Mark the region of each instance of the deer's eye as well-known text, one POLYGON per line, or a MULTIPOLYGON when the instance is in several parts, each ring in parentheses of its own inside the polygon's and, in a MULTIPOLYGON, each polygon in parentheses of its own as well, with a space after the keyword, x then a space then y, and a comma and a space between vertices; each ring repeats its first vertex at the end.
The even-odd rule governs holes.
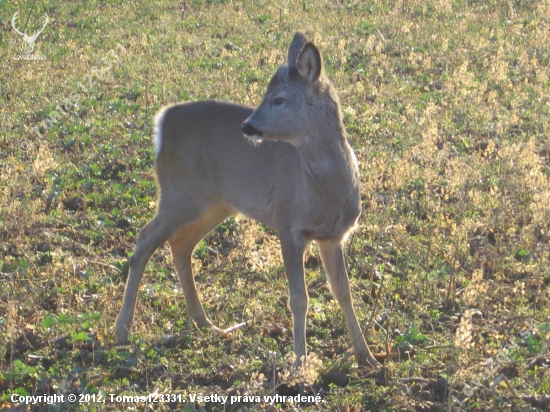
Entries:
POLYGON ((285 99, 281 97, 277 97, 272 100, 272 104, 276 106, 282 105, 284 103, 285 99))

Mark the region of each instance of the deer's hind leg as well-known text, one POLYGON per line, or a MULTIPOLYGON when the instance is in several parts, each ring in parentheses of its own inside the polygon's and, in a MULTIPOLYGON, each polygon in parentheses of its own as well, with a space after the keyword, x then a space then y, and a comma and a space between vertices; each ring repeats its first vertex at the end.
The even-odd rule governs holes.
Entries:
POLYGON ((200 301, 197 291, 192 270, 192 265, 191 256, 194 248, 199 241, 211 231, 217 227, 226 218, 232 214, 230 210, 223 206, 214 206, 197 220, 181 229, 168 240, 172 253, 174 262, 180 283, 182 287, 189 316, 196 324, 200 328, 209 328, 212 332, 219 333, 223 333, 223 331, 214 325, 207 316, 200 301))
POLYGON ((171 203, 167 201, 161 196, 157 213, 154 218, 143 227, 140 232, 134 254, 129 258, 129 275, 126 284, 123 302, 115 327, 118 343, 127 343, 129 334, 133 320, 138 293, 141 281, 147 262, 155 250, 181 230, 187 226, 191 225, 201 217, 204 206, 196 205, 186 208, 186 213, 183 213, 170 207, 171 203))

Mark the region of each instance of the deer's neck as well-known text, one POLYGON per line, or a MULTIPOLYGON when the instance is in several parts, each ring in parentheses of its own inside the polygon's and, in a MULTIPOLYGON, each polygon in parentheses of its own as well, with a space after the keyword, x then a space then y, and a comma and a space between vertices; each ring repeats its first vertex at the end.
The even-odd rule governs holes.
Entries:
POLYGON ((324 198, 332 198, 336 202, 344 201, 351 197, 357 197, 359 181, 358 177, 357 160, 345 138, 342 134, 307 136, 302 140, 302 144, 297 148, 299 153, 307 192, 312 192, 324 198))

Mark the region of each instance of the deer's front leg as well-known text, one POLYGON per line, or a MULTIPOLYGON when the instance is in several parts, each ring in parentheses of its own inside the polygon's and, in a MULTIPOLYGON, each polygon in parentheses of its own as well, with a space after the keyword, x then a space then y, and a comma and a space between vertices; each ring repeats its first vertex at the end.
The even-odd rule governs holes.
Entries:
POLYGON ((296 360, 293 367, 299 367, 306 356, 306 316, 308 305, 308 295, 305 280, 303 257, 304 252, 307 242, 301 238, 296 239, 289 234, 281 236, 281 245, 286 275, 288 281, 289 293, 290 297, 289 302, 293 320, 294 351, 296 355, 296 360))
POLYGON ((322 261, 326 271, 332 293, 338 302, 343 312, 345 321, 350 335, 354 356, 359 364, 364 365, 376 366, 378 363, 371 352, 364 338, 353 307, 347 272, 343 255, 341 240, 325 240, 323 241, 317 241, 321 255, 322 261))

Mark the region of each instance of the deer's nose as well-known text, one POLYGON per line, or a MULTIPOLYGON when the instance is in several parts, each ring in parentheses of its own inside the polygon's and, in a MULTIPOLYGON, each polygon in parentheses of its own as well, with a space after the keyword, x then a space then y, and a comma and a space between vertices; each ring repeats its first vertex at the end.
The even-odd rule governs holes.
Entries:
POLYGON ((241 128, 244 134, 245 135, 249 137, 254 136, 262 136, 262 132, 256 128, 246 121, 241 125, 241 128))

